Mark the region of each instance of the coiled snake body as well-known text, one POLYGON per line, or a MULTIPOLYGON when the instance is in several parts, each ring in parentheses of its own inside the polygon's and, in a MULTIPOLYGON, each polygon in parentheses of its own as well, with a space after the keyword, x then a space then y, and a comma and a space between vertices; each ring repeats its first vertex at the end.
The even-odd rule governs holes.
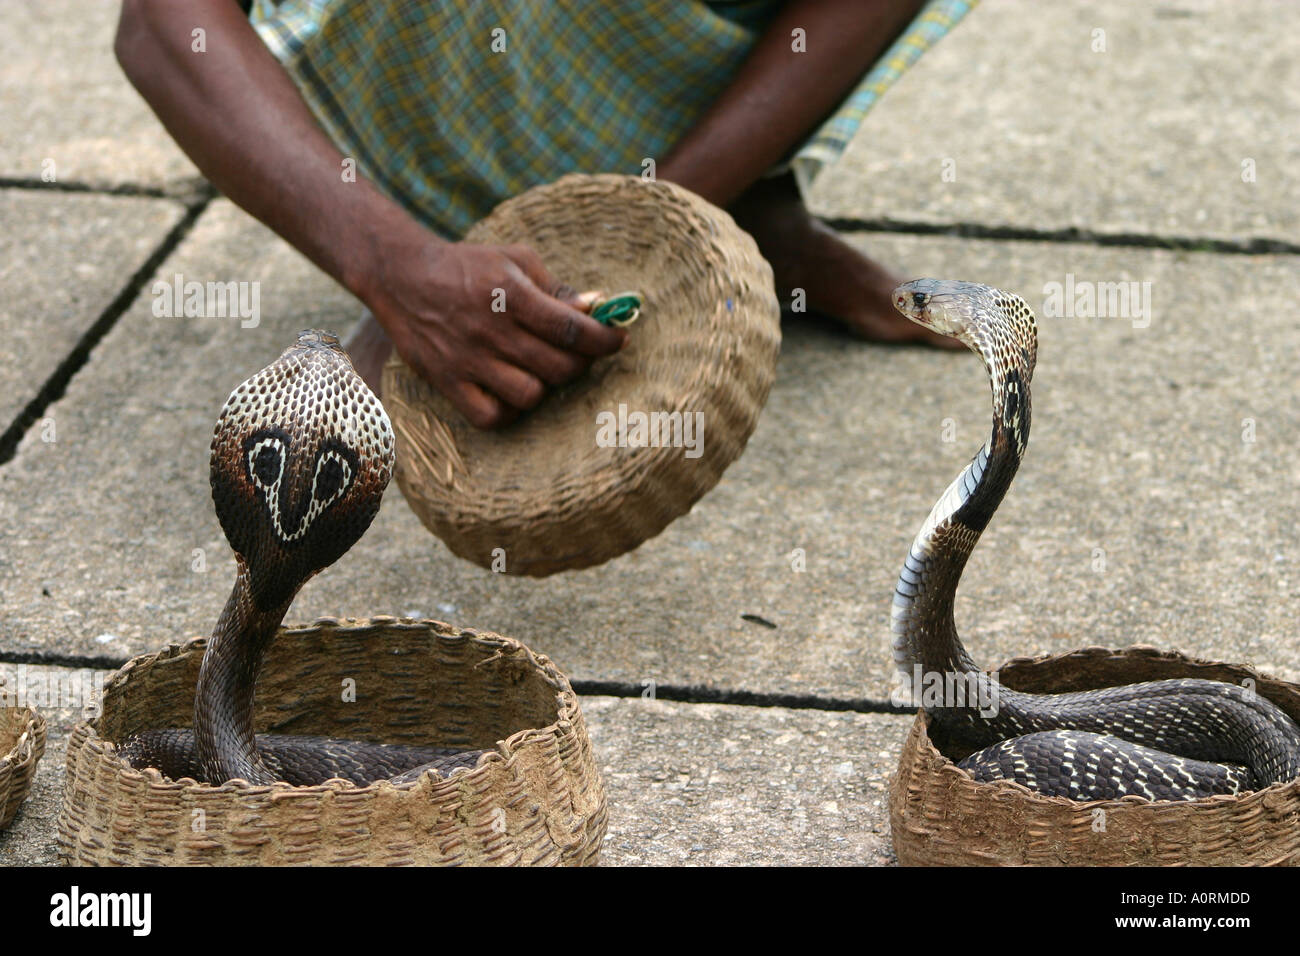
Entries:
POLYGON ((901 687, 915 699, 925 687, 964 689, 925 706, 935 725, 975 752, 958 763, 980 781, 1011 779, 1041 793, 1082 800, 1140 796, 1155 800, 1182 800, 1255 789, 1300 777, 1300 729, 1286 713, 1250 688, 1202 679, 1165 680, 1091 691, 1048 695, 1021 693, 1005 687, 977 668, 959 639, 954 622, 954 595, 965 563, 1014 478, 1027 445, 1031 416, 1030 384, 1036 360, 1037 338, 1034 317, 1022 298, 984 285, 924 278, 900 286, 893 295, 896 309, 919 324, 956 337, 981 356, 991 379, 993 435, 939 499, 910 548, 894 593, 891 624, 895 662, 901 687))
POLYGON ((333 334, 307 330, 276 361, 235 388, 219 416, 212 443, 210 483, 217 515, 237 558, 237 580, 204 654, 196 690, 193 729, 149 730, 124 740, 118 753, 136 768, 153 767, 173 779, 188 777, 217 785, 237 777, 257 785, 283 780, 295 785, 315 785, 335 776, 361 785, 384 779, 407 785, 429 770, 438 775, 475 764, 481 752, 378 744, 321 737, 253 734, 253 694, 262 659, 295 595, 306 581, 339 558, 364 534, 377 512, 394 467, 394 436, 383 406, 357 374, 333 334))

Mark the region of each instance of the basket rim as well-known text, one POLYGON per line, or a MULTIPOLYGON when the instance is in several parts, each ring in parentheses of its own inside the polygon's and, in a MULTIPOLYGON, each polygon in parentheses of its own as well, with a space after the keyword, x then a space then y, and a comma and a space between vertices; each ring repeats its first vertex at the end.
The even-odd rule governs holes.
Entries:
MULTIPOLYGON (((1291 789, 1300 791, 1300 779, 1275 783, 1265 788, 1234 794, 1216 794, 1192 800, 1154 800, 1136 795, 1127 795, 1121 798, 1075 801, 1068 798, 1042 794, 1014 781, 1006 780, 979 782, 941 752, 931 739, 928 732, 932 717, 924 708, 919 708, 908 734, 916 736, 920 751, 918 755, 937 765, 932 768, 933 772, 952 778, 954 786, 981 789, 990 800, 1017 799, 1042 807, 1091 814, 1093 810, 1142 807, 1204 807, 1241 802, 1248 799, 1268 799, 1268 795, 1291 789)), ((1240 669, 1263 681, 1284 685, 1300 695, 1300 685, 1273 677, 1247 664, 1205 659, 1174 650, 1163 650, 1152 645, 1138 644, 1125 648, 1112 648, 1094 645, 1065 652, 1011 658, 997 668, 998 673, 1009 667, 1107 657, 1154 659, 1196 667, 1231 667, 1240 669)), ((1099 684, 1098 687, 1119 686, 1123 684, 1099 684)), ((1258 689, 1261 696, 1270 697, 1263 689, 1258 689)))
POLYGON ((13 746, 0 755, 0 772, 13 768, 19 768, 40 759, 40 755, 32 756, 45 738, 47 727, 45 718, 35 707, 24 705, 0 708, 0 711, 15 715, 22 723, 13 746))
MULTIPOLYGON (((682 355, 679 341, 655 335, 649 351, 625 362, 608 357, 573 384, 582 390, 579 401, 553 397, 503 430, 486 433, 464 426, 463 415, 394 353, 384 365, 384 400, 398 438, 397 485, 421 524, 459 558, 488 568, 499 544, 509 554, 505 574, 536 577, 597 566, 637 548, 663 532, 717 486, 751 441, 776 376, 781 337, 778 302, 771 286, 771 267, 751 236, 737 225, 730 213, 677 184, 616 172, 571 172, 504 199, 464 235, 465 243, 528 242, 574 233, 599 238, 592 224, 565 215, 550 233, 536 227, 543 208, 567 208, 577 201, 626 220, 644 218, 647 226, 690 236, 683 258, 699 267, 683 270, 676 283, 641 288, 649 307, 661 293, 665 307, 691 290, 692 310, 667 309, 698 342, 716 340, 717 356, 709 362, 682 355), (695 459, 682 463, 680 448, 656 442, 614 452, 589 441, 577 445, 578 431, 596 432, 595 416, 623 405, 674 414, 708 413, 712 437, 695 459), (605 370, 618 377, 618 385, 604 380, 605 370), (570 444, 568 455, 554 454, 570 444)), ((609 250, 609 267, 627 260, 620 243, 609 250)), ((581 260, 595 268, 603 257, 597 254, 581 260)), ((552 265, 558 274, 575 266, 552 265)))
MULTIPOLYGON (((353 794, 371 794, 382 790, 409 791, 440 788, 467 775, 486 776, 494 764, 506 762, 538 742, 560 736, 582 719, 579 701, 566 676, 544 655, 536 653, 518 640, 491 632, 457 626, 429 618, 410 618, 379 615, 367 618, 318 617, 309 624, 280 626, 276 638, 325 632, 361 634, 385 628, 408 630, 446 629, 444 636, 464 639, 492 654, 478 664, 503 656, 503 651, 522 656, 543 681, 556 690, 557 719, 541 728, 526 728, 516 731, 483 752, 474 766, 437 779, 428 771, 412 783, 397 786, 385 779, 362 786, 338 778, 316 785, 296 786, 280 780, 268 785, 256 785, 239 778, 215 786, 186 777, 172 780, 153 767, 142 770, 130 766, 117 755, 117 745, 99 733, 99 722, 104 714, 77 722, 70 736, 81 739, 79 747, 91 752, 97 760, 115 761, 119 775, 126 780, 145 780, 155 787, 167 787, 194 794, 230 794, 242 797, 269 793, 307 795, 344 791, 353 794)), ((132 657, 105 682, 104 695, 129 681, 134 670, 159 662, 178 659, 206 649, 209 637, 193 637, 180 644, 172 643, 161 650, 132 657)))

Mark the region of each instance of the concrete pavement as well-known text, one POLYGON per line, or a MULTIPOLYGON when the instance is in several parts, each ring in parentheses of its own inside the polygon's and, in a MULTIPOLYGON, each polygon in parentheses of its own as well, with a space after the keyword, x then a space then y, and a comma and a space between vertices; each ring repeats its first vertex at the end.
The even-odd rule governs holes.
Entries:
MULTIPOLYGON (((1054 4, 988 0, 883 100, 847 156, 816 185, 817 208, 848 226, 876 225, 851 240, 910 274, 976 279, 1021 292, 1038 314, 1041 339, 1032 441, 1024 469, 972 560, 959 597, 958 624, 980 662, 1091 645, 1156 644, 1300 679, 1300 546, 1293 529, 1300 465, 1296 384, 1300 256, 1241 254, 1255 240, 1295 243, 1300 143, 1293 123, 1267 120, 1296 113, 1296 68, 1263 39, 1298 14, 1284 3, 1054 4), (919 233, 956 224, 983 228, 997 240, 919 233), (1074 226, 1100 241, 1056 242, 1051 232, 1074 226), (1167 247, 1169 237, 1190 238, 1210 252, 1167 247), (1255 182, 1243 181, 1241 160, 1254 159, 1255 182)), ((583 703, 612 796, 609 863, 889 863, 884 790, 910 717, 871 712, 889 695, 888 598, 906 547, 934 500, 987 436, 988 389, 975 357, 857 344, 819 323, 787 323, 777 384, 747 452, 693 511, 640 549, 597 569, 535 581, 496 576, 457 560, 417 522, 395 487, 363 542, 306 589, 288 616, 418 614, 511 634, 546 654, 593 693, 583 703), (686 700, 640 700, 645 679, 686 700), (807 709, 745 706, 800 697, 807 709)), ((119 75, 109 50, 116 4, 19 3, 26 39, 0 38, 0 181, 0 426, 20 440, 0 470, 0 661, 107 664, 210 629, 228 591, 233 566, 208 494, 207 452, 213 418, 229 391, 307 326, 346 329, 360 307, 284 243, 221 198, 196 208, 195 173, 119 75), (155 316, 152 283, 185 280, 256 283, 258 322, 155 316), (59 179, 40 178, 51 157, 59 179)), ((33 800, 0 842, 0 862, 53 862, 52 826, 68 720, 55 719, 33 800)))

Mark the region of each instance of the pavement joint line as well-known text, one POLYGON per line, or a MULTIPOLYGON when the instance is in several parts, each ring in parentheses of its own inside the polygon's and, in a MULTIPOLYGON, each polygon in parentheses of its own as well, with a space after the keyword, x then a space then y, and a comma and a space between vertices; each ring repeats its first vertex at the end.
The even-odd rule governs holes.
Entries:
POLYGON ((645 684, 614 681, 571 681, 574 691, 580 695, 654 699, 697 704, 722 704, 736 706, 836 712, 883 713, 910 715, 916 712, 916 707, 900 706, 888 700, 871 698, 847 698, 827 697, 814 694, 794 694, 771 692, 763 692, 701 686, 655 684, 652 695, 646 692, 650 689, 645 684))
POLYGON ((211 193, 187 205, 186 212, 167 234, 95 320, 34 396, 0 436, 0 467, 12 460, 24 435, 42 416, 50 405, 62 398, 75 374, 85 365, 94 349, 131 305, 162 264, 179 246, 212 200, 211 193))
MULTIPOLYGON (((875 713, 910 715, 916 713, 916 708, 896 705, 890 701, 870 698, 847 698, 825 697, 813 694, 789 694, 697 686, 656 684, 649 695, 647 685, 637 682, 586 680, 577 680, 570 683, 576 695, 591 697, 595 696, 651 699, 693 704, 718 704, 735 706, 836 712, 875 713)), ((103 656, 64 655, 33 652, 0 652, 0 664, 48 666, 76 669, 117 670, 126 665, 127 659, 103 656)))
MULTIPOLYGON (((1086 244, 1108 247, 1117 246, 1240 255, 1300 255, 1300 243, 1268 237, 1253 237, 1238 240, 1201 236, 1186 236, 1133 232, 1108 233, 1074 226, 1049 229, 967 222, 936 223, 892 218, 819 217, 827 225, 841 232, 869 232, 940 236, 1001 241, 1025 241, 1086 244)), ((195 195, 209 199, 216 195, 209 183, 188 183, 175 187, 155 187, 129 183, 105 185, 75 181, 46 182, 37 178, 0 176, 0 188, 178 200, 193 203, 195 195)))
POLYGON ((1239 240, 1208 237, 1167 235, 1127 232, 1102 232, 1073 226, 1056 229, 1036 229, 1025 227, 967 222, 938 223, 882 218, 820 217, 825 224, 840 232, 868 232, 939 236, 1000 241, 1027 241, 1047 243, 1073 243, 1109 247, 1116 246, 1239 255, 1263 255, 1267 254, 1300 255, 1300 243, 1265 237, 1254 237, 1239 240))
POLYGON ((0 652, 0 664, 60 667, 72 669, 117 670, 124 666, 126 659, 105 656, 52 654, 27 652, 0 652))
POLYGON ((0 175, 0 189, 9 189, 79 194, 101 195, 173 200, 190 204, 215 195, 215 190, 204 180, 188 180, 173 186, 150 186, 134 183, 100 184, 81 181, 46 181, 32 177, 13 177, 0 175))

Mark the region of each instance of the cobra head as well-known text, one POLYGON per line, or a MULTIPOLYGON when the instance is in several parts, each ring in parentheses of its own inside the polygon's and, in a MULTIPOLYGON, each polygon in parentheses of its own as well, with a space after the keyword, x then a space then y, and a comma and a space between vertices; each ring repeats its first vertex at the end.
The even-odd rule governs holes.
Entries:
POLYGON ((982 284, 961 281, 923 278, 910 281, 898 286, 893 293, 893 305, 902 314, 916 323, 939 333, 954 337, 982 355, 990 368, 1013 366, 1020 368, 1026 377, 1031 376, 1036 361, 1037 339, 1035 319, 1028 305, 1020 296, 982 284))
POLYGON ((248 574, 252 601, 263 610, 284 606, 309 578, 341 557, 367 531, 394 470, 394 439, 391 424, 379 400, 361 379, 333 333, 308 329, 271 364, 234 389, 218 418, 212 442, 211 483, 214 504, 228 541, 248 574))

